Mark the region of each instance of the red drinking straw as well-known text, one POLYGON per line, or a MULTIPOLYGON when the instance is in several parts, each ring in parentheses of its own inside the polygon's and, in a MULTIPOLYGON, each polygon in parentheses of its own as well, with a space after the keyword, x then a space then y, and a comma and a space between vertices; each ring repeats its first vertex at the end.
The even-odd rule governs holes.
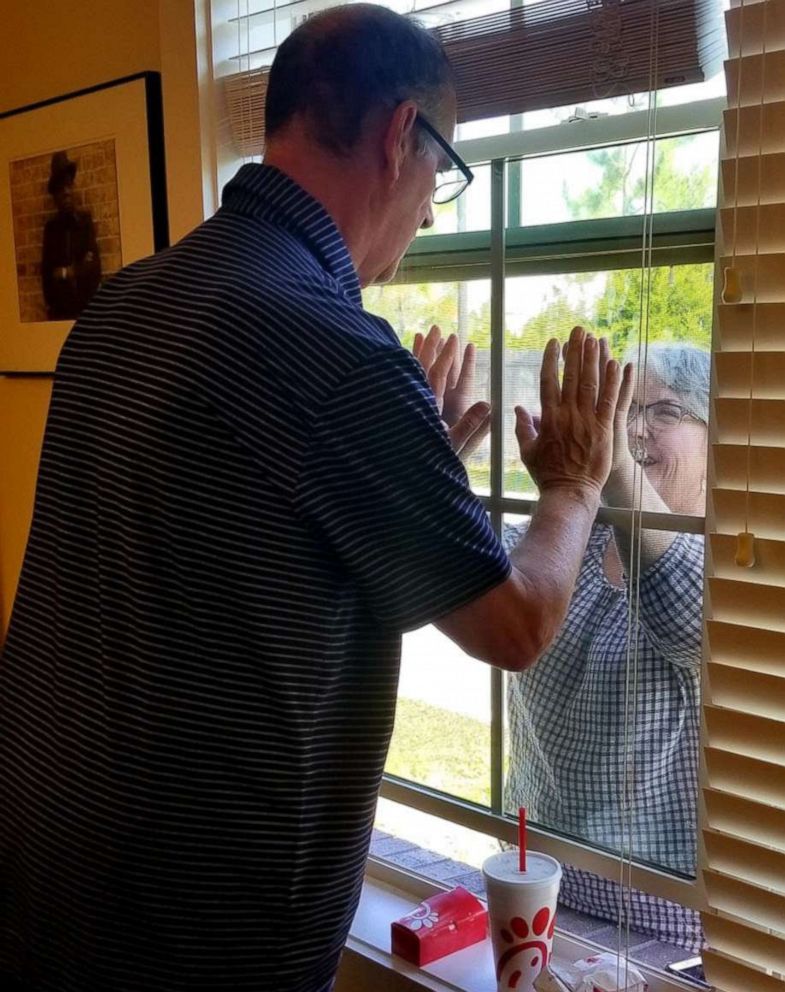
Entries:
POLYGON ((526 872, 526 807, 520 807, 518 816, 519 868, 520 872, 526 872))

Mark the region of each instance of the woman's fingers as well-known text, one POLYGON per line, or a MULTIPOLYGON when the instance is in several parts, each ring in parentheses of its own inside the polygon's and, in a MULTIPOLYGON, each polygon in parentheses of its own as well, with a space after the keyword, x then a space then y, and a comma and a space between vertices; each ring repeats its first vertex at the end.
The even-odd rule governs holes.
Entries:
POLYGON ((479 401, 469 408, 456 424, 448 430, 454 450, 464 459, 474 451, 485 438, 490 428, 490 407, 487 402, 479 401))
POLYGON ((472 390, 473 392, 476 368, 476 346, 471 342, 466 345, 464 350, 463 357, 458 370, 458 376, 454 388, 460 389, 462 393, 471 394, 472 390))
POLYGON ((438 325, 432 325, 428 333, 425 337, 421 348, 421 352, 418 357, 425 370, 428 371, 435 360, 437 356, 439 342, 441 338, 441 331, 438 325))
POLYGON ((456 335, 450 335, 439 351, 435 359, 427 371, 428 379, 437 401, 438 406, 441 412, 450 372, 457 356, 458 348, 458 343, 456 335))
POLYGON ((622 370, 621 382, 616 405, 616 421, 618 425, 626 427, 627 420, 635 389, 635 371, 632 363, 627 363, 622 370))

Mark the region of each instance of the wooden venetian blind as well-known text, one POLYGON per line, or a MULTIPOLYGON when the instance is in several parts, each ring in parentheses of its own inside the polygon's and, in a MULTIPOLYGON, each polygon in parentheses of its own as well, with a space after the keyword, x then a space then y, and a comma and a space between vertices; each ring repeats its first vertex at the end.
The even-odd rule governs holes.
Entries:
POLYGON ((445 47, 457 77, 459 122, 588 102, 593 100, 703 81, 719 70, 724 53, 724 34, 717 0, 541 0, 541 2, 448 24, 435 30, 445 47), (656 58, 651 52, 656 38, 656 58))
POLYGON ((707 680, 704 689, 705 735, 705 883, 708 907, 703 920, 710 948, 704 956, 707 978, 721 992, 785 992, 785 0, 732 0, 726 15, 729 57, 726 66, 728 102, 722 133, 718 277, 725 289, 717 309, 715 428, 710 523, 707 680))
MULTIPOLYGON (((542 0, 494 13, 483 13, 483 2, 436 0, 429 5, 411 0, 410 15, 430 27, 443 43, 457 75, 458 121, 462 122, 553 107, 572 106, 599 99, 703 81, 719 71, 725 51, 720 0, 542 0), (657 39, 656 59, 652 59, 653 39, 657 39)), ((280 44, 291 30, 309 16, 331 6, 340 6, 343 0, 301 0, 269 4, 264 9, 241 16, 238 38, 251 44, 236 57, 247 69, 224 76, 227 113, 235 146, 242 155, 259 155, 263 152, 264 134, 263 114, 269 68, 276 46, 254 47, 254 24, 261 28, 263 18, 274 19, 279 9, 286 19, 276 21, 275 44, 280 44)))

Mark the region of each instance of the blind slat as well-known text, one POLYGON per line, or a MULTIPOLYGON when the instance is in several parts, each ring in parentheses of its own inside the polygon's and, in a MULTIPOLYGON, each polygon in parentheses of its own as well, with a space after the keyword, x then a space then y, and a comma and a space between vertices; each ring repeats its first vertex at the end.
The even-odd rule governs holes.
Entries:
POLYGON ((742 531, 749 529, 759 537, 777 540, 782 540, 785 517, 785 497, 777 494, 751 493, 748 500, 745 492, 712 489, 711 496, 715 529, 720 533, 736 535, 742 531))
POLYGON ((785 251, 785 202, 775 203, 771 202, 760 206, 754 205, 722 208, 719 212, 722 236, 725 242, 735 244, 737 254, 748 255, 773 253, 785 251))
POLYGON ((723 112, 723 129, 721 157, 735 158, 737 154, 747 156, 756 156, 762 153, 767 154, 785 151, 785 101, 779 101, 775 103, 738 108, 730 108, 723 112), (761 133, 761 113, 763 117, 763 127, 761 133), (739 130, 737 137, 737 126, 739 130))
MULTIPOLYGON (((741 713, 777 720, 785 708, 785 670, 778 676, 755 673, 710 661, 708 668, 708 675, 712 700, 716 706, 735 709, 741 713)), ((780 730, 785 739, 785 723, 780 730)))
POLYGON ((749 352, 752 345, 752 333, 754 328, 756 351, 785 351, 785 303, 759 303, 754 310, 751 304, 720 304, 717 308, 717 321, 721 351, 717 358, 719 362, 722 352, 749 352))
MULTIPOLYGON (((779 850, 765 847, 709 830, 704 832, 707 860, 710 869, 725 875, 731 875, 742 880, 748 885, 759 889, 766 894, 785 897, 785 853, 779 850)), ((780 921, 780 926, 785 928, 785 914, 780 921)))
MULTIPOLYGON (((755 544, 755 565, 743 571, 745 582, 755 584, 762 583, 781 587, 785 586, 785 540, 779 541, 757 538, 755 544)), ((737 539, 735 535, 712 533, 710 537, 713 571, 715 577, 733 580, 739 578, 740 570, 734 561, 737 548, 737 539)), ((785 664, 780 672, 785 677, 785 664)))
POLYGON ((708 813, 715 829, 724 833, 753 843, 771 846, 781 849, 785 841, 785 810, 781 810, 711 789, 707 789, 704 794, 708 813))
POLYGON ((736 445, 716 444, 714 448, 715 468, 715 480, 718 488, 744 490, 749 479, 750 488, 757 492, 763 492, 785 494, 785 447, 755 446, 736 445))
MULTIPOLYGON (((753 56, 762 51, 764 43, 764 3, 753 0, 745 0, 743 7, 734 5, 725 14, 728 50, 732 56, 738 56, 740 49, 743 56, 753 56)), ((778 0, 773 3, 769 2, 765 17, 765 34, 767 51, 785 46, 785 4, 778 0)))
POLYGON ((763 969, 779 969, 783 968, 782 953, 782 942, 778 937, 754 929, 736 921, 707 913, 704 923, 707 938, 714 949, 732 958, 746 959, 749 963, 763 969))
POLYGON ((716 951, 708 950, 703 952, 704 967, 716 992, 785 992, 785 980, 769 975, 731 959, 716 951))
POLYGON ((762 204, 785 202, 785 152, 726 159, 720 165, 722 182, 719 201, 722 206, 732 206, 735 202, 740 206, 748 206, 756 204, 760 198, 762 204))
POLYGON ((710 746, 705 749, 709 788, 715 789, 781 809, 785 809, 785 777, 782 764, 771 761, 761 761, 756 758, 749 758, 710 746))
MULTIPOLYGON (((737 252, 733 255, 723 255, 721 259, 722 269, 733 266, 739 273, 742 290, 742 303, 785 303, 785 252, 770 253, 757 255, 752 253, 737 252)), ((785 127, 785 115, 782 123, 785 127)))
POLYGON ((760 104, 761 85, 765 85, 767 98, 774 101, 785 100, 785 50, 767 42, 767 53, 743 58, 730 58, 725 64, 728 100, 729 106, 751 106, 760 104))
MULTIPOLYGON (((766 771, 782 777, 782 773, 776 770, 782 755, 783 722, 747 713, 737 713, 730 707, 715 706, 713 702, 705 707, 706 725, 710 733, 711 746, 715 757, 715 770, 721 776, 725 767, 719 754, 731 754, 739 758, 766 763, 766 771)), ((757 796, 745 796, 756 802, 757 796)))
POLYGON ((714 410, 714 425, 718 443, 726 445, 746 445, 749 438, 750 444, 758 446, 785 447, 785 400, 767 400, 755 398, 751 401, 745 398, 726 398, 715 399, 714 410))
POLYGON ((727 579, 714 576, 709 579, 710 603, 710 611, 713 618, 734 623, 744 623, 751 627, 760 627, 785 633, 785 587, 777 586, 763 586, 742 580, 746 573, 747 569, 737 569, 738 579, 727 579))
POLYGON ((750 636, 749 627, 709 618, 706 624, 711 659, 720 663, 737 665, 737 667, 766 674, 780 674, 783 670, 783 658, 785 658, 785 636, 782 632, 757 630, 754 638, 750 636))
MULTIPOLYGON (((718 353, 715 357, 715 366, 717 378, 717 396, 724 398, 749 398, 751 384, 754 398, 785 400, 785 352, 767 352, 756 347, 754 362, 751 354, 731 353, 718 353), (750 384, 750 372, 754 363, 754 378, 750 384)), ((785 283, 783 283, 783 293, 785 296, 785 283)))
POLYGON ((755 926, 768 928, 777 932, 781 941, 785 934, 782 929, 785 919, 785 897, 775 892, 768 892, 755 885, 751 885, 739 879, 709 868, 705 873, 707 884, 710 889, 709 903, 712 908, 749 922, 755 926))

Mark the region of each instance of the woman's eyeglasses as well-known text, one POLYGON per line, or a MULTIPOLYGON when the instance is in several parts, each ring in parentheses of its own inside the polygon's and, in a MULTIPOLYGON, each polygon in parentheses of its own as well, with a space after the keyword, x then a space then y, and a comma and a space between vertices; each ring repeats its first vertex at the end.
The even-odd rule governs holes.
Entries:
POLYGON ((440 170, 440 176, 431 198, 435 204, 445 204, 457 199, 474 179, 474 174, 446 140, 439 133, 422 114, 418 112, 416 121, 437 144, 447 157, 454 167, 446 170, 440 170))
POLYGON ((652 403, 643 407, 633 404, 628 412, 627 419, 628 429, 639 423, 643 417, 647 426, 653 431, 671 429, 677 427, 686 419, 703 422, 687 408, 673 402, 665 400, 652 403))

